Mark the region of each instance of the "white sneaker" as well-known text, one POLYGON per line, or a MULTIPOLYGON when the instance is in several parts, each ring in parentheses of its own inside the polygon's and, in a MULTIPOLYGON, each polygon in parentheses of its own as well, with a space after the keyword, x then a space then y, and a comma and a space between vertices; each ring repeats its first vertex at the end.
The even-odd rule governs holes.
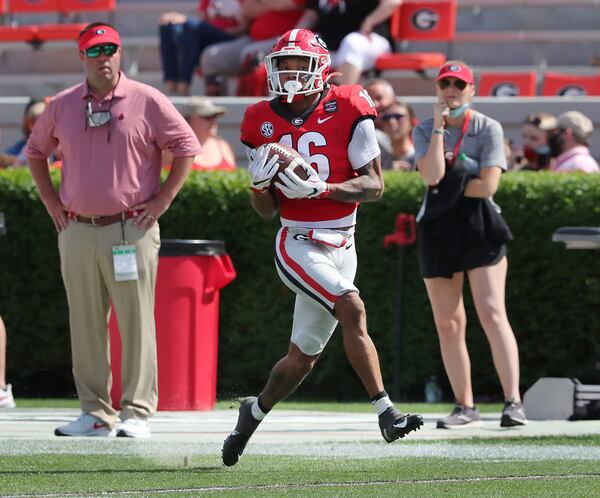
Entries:
POLYGON ((115 429, 110 429, 106 424, 95 417, 89 414, 82 412, 76 420, 68 424, 55 429, 55 436, 62 436, 95 437, 114 437, 116 433, 115 429))
POLYGON ((145 438, 150 437, 151 433, 150 434, 149 424, 147 419, 130 418, 123 421, 118 425, 117 432, 117 436, 120 437, 145 438))
POLYGON ((0 408, 14 408, 16 405, 13 397, 12 390, 12 386, 7 383, 5 388, 0 388, 0 408))

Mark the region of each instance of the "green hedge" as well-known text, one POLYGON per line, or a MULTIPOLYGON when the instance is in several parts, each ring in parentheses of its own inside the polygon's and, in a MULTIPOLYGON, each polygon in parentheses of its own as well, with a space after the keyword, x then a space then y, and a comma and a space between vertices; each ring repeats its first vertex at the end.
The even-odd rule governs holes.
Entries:
MULTIPOLYGON (((516 239, 509 245, 508 312, 520 346, 523 389, 542 376, 575 376, 584 382, 599 383, 600 341, 600 253, 596 251, 573 251, 551 241, 551 235, 559 226, 600 224, 600 175, 559 175, 525 172, 506 174, 496 197, 516 239)), ((285 353, 289 338, 294 296, 279 281, 273 263, 273 241, 279 222, 263 222, 249 206, 246 173, 242 171, 232 174, 193 174, 161 223, 162 238, 224 239, 239 276, 221 292, 218 383, 219 399, 257 392, 267 379, 272 364, 285 353)), ((18 395, 64 395, 74 392, 70 369, 70 353, 66 302, 59 269, 56 234, 26 170, 0 171, 0 210, 6 213, 8 235, 0 239, 0 312, 8 327, 8 377, 18 395)), ((361 206, 357 236, 359 260, 357 284, 366 303, 370 331, 377 346, 388 389, 392 387, 396 323, 395 302, 398 249, 383 249, 383 236, 393 231, 396 214, 417 212, 424 189, 416 173, 386 173, 386 191, 381 202, 361 206)), ((407 398, 421 399, 426 378, 437 373, 447 398, 452 397, 442 365, 430 307, 418 271, 415 247, 405 250, 404 312, 405 358, 402 382, 407 398)), ((297 397, 316 398, 363 399, 363 389, 344 356, 340 333, 336 333, 317 366, 299 391, 297 397)), ((472 360, 474 388, 479 397, 500 397, 501 392, 484 334, 479 326, 467 291, 468 339, 472 360)))

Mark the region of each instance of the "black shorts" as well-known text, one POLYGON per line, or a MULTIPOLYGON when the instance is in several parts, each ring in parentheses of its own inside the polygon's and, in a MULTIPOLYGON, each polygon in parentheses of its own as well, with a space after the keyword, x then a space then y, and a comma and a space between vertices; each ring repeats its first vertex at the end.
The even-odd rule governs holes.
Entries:
POLYGON ((444 244, 435 243, 430 240, 420 232, 419 237, 418 253, 419 259, 419 267, 422 278, 434 278, 438 277, 451 278, 456 272, 462 272, 476 268, 496 265, 507 253, 507 249, 506 244, 499 245, 495 243, 486 241, 480 244, 460 248, 459 253, 454 255, 445 253, 445 250, 449 247, 444 244))

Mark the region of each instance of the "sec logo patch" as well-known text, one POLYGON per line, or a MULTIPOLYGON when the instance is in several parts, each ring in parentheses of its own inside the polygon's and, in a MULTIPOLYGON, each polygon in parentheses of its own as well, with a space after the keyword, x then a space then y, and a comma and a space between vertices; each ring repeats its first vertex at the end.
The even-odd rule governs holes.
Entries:
POLYGON ((265 122, 261 125, 260 130, 261 134, 266 138, 270 138, 273 136, 274 132, 274 128, 272 124, 273 123, 266 121, 268 122, 265 122))

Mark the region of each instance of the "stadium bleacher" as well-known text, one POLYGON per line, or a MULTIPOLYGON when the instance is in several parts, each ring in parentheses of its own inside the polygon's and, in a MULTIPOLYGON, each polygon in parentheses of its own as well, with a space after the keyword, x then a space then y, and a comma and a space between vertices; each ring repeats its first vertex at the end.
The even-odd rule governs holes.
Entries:
MULTIPOLYGON (((484 76, 488 78, 524 74, 535 76, 535 95, 558 93, 556 88, 545 83, 545 74, 555 79, 557 74, 597 80, 600 68, 589 64, 600 52, 600 0, 457 0, 456 31, 452 40, 403 40, 401 48, 403 52, 441 52, 452 58, 464 59, 473 66, 477 77, 484 76)), ((123 41, 123 67, 130 76, 161 88, 161 71, 158 53, 157 21, 161 13, 170 9, 190 14, 196 11, 197 1, 116 0, 34 0, 36 4, 47 2, 110 3, 114 5, 92 12, 77 12, 62 7, 54 12, 34 12, 14 14, 0 12, 4 23, 1 27, 63 23, 76 24, 100 20, 112 22, 121 32, 123 41)), ((0 54, 3 66, 0 76, 0 121, 2 125, 1 149, 19 136, 22 111, 28 96, 39 97, 52 94, 81 80, 82 73, 74 41, 50 40, 36 46, 22 41, 3 41, 0 28, 0 54)), ((508 137, 526 113, 544 111, 557 113, 573 108, 587 112, 596 124, 600 126, 600 110, 580 103, 580 97, 530 98, 514 108, 508 99, 478 99, 478 108, 485 102, 486 112, 496 116, 495 107, 508 106, 517 114, 504 120, 508 137)), ((398 94, 416 105, 417 113, 429 114, 429 99, 434 90, 432 79, 420 76, 409 68, 395 69, 387 67, 382 74, 392 83, 398 94)), ((244 104, 244 99, 225 99, 222 103, 232 110, 223 121, 220 129, 226 137, 231 132, 233 145, 237 143, 237 128, 241 115, 238 111, 244 104)), ((195 95, 203 92, 202 80, 196 77, 192 89, 195 95)), ((600 144, 594 144, 592 151, 600 157, 600 144)), ((531 79, 523 95, 531 94, 531 79)), ((590 95, 597 86, 585 85, 590 95)), ((0 0, 0 6, 6 7, 9 0, 0 0)), ((598 105, 598 99, 583 100, 598 105)), ((427 0, 427 4, 449 0, 427 0)))

